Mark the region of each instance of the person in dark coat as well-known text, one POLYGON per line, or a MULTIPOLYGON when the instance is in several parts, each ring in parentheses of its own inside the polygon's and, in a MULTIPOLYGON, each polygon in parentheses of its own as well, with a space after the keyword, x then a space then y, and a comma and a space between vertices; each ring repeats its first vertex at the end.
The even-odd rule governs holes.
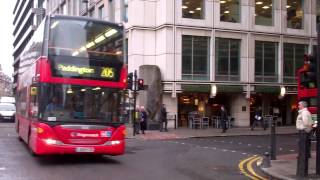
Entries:
POLYGON ((160 123, 160 132, 164 131, 168 131, 167 128, 167 122, 168 124, 167 119, 167 113, 165 105, 163 104, 161 108, 160 123))
POLYGON ((255 110, 254 120, 251 127, 251 130, 255 130, 254 129, 257 124, 260 124, 261 127, 264 128, 265 131, 266 127, 264 126, 262 114, 262 109, 263 108, 259 107, 255 110))
POLYGON ((227 129, 227 125, 228 115, 226 110, 224 106, 221 106, 220 115, 220 122, 222 126, 222 133, 225 133, 227 129))
POLYGON ((145 131, 147 127, 147 121, 146 123, 147 119, 147 114, 144 108, 144 106, 141 106, 140 113, 140 129, 143 135, 144 133, 145 135, 145 131))

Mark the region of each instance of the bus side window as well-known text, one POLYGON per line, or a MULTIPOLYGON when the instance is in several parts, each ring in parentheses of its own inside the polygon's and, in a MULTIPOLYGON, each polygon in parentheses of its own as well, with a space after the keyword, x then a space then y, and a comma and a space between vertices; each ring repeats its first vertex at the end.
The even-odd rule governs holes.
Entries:
POLYGON ((29 105, 29 107, 28 116, 33 118, 37 118, 38 116, 38 95, 37 97, 38 92, 37 87, 36 85, 32 85, 30 88, 29 105))

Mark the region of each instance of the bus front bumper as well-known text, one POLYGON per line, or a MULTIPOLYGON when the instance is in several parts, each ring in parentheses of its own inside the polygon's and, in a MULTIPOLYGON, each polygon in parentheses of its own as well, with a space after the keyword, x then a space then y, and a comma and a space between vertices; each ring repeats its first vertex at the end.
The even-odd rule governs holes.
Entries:
POLYGON ((120 155, 124 154, 125 146, 125 140, 111 140, 102 145, 82 145, 68 144, 64 144, 59 141, 51 139, 37 139, 36 148, 33 149, 35 154, 39 155, 60 154, 93 154, 114 155, 120 155))

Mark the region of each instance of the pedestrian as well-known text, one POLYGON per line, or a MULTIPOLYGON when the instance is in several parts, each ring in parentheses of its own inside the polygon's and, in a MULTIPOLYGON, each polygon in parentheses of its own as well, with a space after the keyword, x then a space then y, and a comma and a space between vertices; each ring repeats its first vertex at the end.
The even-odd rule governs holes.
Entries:
POLYGON ((138 134, 139 134, 140 128, 140 118, 141 120, 140 115, 140 110, 139 106, 136 107, 135 116, 135 123, 134 121, 135 125, 135 133, 138 134))
MULTIPOLYGON (((311 145, 310 132, 312 129, 313 122, 312 119, 311 114, 307 108, 308 104, 304 101, 300 101, 298 104, 298 107, 299 109, 296 123, 296 127, 299 132, 299 148, 304 148, 307 153, 307 158, 310 157, 310 147, 311 145)), ((300 151, 305 151, 303 150, 299 150, 299 157, 300 155, 300 151)), ((305 161, 305 159, 302 160, 305 161)))
POLYGON ((168 124, 167 119, 167 113, 166 108, 164 104, 162 104, 160 118, 160 132, 167 131, 168 131, 167 128, 167 122, 168 124))
POLYGON ((228 114, 224 106, 222 104, 220 111, 220 122, 222 126, 222 133, 225 133, 227 129, 227 126, 228 114))
POLYGON ((258 123, 265 131, 266 127, 264 126, 262 114, 262 109, 263 108, 259 107, 255 110, 254 116, 254 120, 252 124, 251 128, 252 132, 258 123))
POLYGON ((147 121, 146 123, 147 119, 147 114, 145 110, 144 111, 144 106, 141 106, 140 111, 140 129, 143 135, 144 133, 145 135, 145 131, 147 126, 147 121))

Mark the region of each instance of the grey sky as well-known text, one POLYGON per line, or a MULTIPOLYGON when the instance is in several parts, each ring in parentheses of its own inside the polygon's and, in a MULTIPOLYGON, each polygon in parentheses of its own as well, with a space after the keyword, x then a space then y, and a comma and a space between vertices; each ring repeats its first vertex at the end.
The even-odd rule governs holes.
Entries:
POLYGON ((12 26, 13 20, 13 8, 16 2, 16 0, 4 0, 6 1, 1 1, 0 12, 0 20, 2 23, 0 28, 1 32, 1 41, 0 45, 1 53, 0 59, 1 58, 0 62, 3 72, 11 77, 13 73, 13 66, 12 68, 13 60, 13 55, 12 57, 13 49, 13 34, 12 36, 13 30, 13 24, 12 26))

